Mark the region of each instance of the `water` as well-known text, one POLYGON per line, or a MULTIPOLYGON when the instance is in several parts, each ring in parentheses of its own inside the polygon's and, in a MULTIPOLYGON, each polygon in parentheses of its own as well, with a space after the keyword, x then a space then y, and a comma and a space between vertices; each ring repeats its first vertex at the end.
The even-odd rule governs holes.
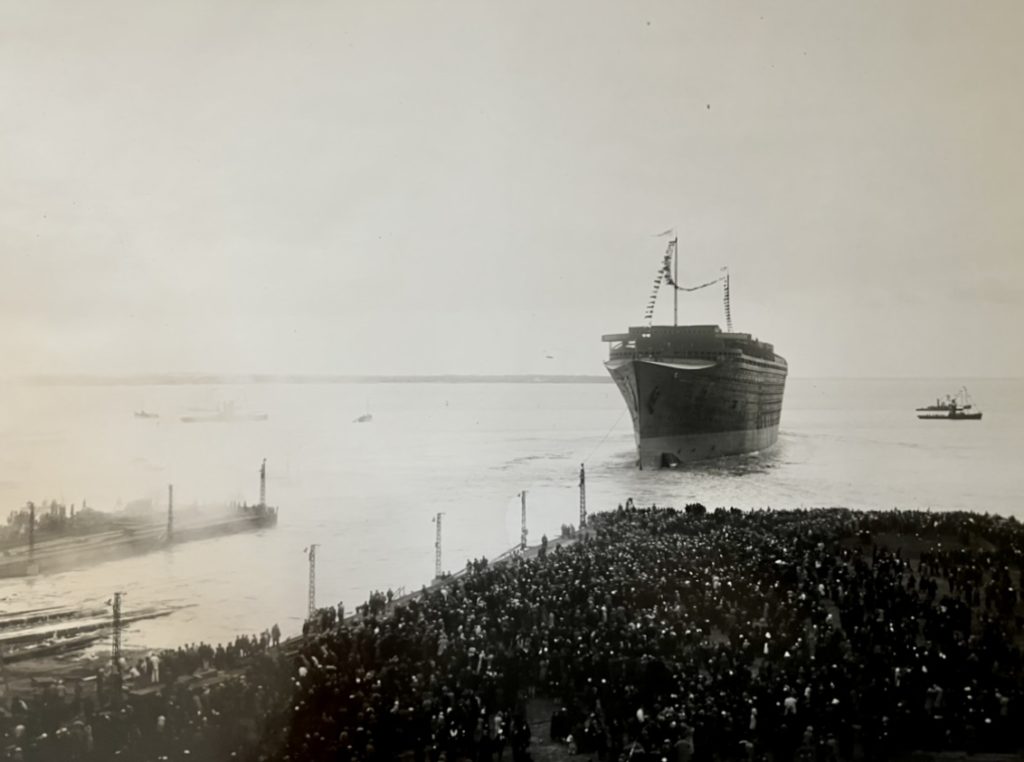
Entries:
POLYGON ((593 509, 613 507, 632 495, 639 504, 683 504, 688 501, 734 506, 970 509, 1024 517, 1020 498, 1024 493, 1024 380, 980 380, 967 383, 985 418, 980 422, 918 422, 913 409, 961 385, 949 380, 789 380, 779 442, 771 451, 667 471, 636 471, 630 420, 612 384, 448 384, 4 387, 7 400, 0 418, 0 513, 51 498, 108 510, 143 498, 164 511, 167 485, 173 482, 178 506, 258 500, 258 464, 268 459, 268 502, 281 508, 277 529, 181 545, 165 551, 50 576, 0 582, 0 610, 104 601, 116 590, 127 590, 126 609, 162 603, 193 604, 167 618, 133 625, 125 645, 161 647, 202 640, 217 642, 279 624, 285 633, 298 631, 307 605, 308 568, 303 548, 318 542, 317 602, 355 606, 374 589, 417 588, 433 575, 435 513, 444 512, 444 568, 454 571, 469 558, 495 555, 519 542, 520 491, 526 489, 531 542, 578 519, 578 463, 586 460, 588 505, 593 509), (181 424, 179 416, 233 401, 237 411, 269 413, 267 422, 181 424), (161 414, 156 420, 134 418, 131 412, 142 408, 161 414), (352 422, 367 410, 374 415, 371 423, 352 422))

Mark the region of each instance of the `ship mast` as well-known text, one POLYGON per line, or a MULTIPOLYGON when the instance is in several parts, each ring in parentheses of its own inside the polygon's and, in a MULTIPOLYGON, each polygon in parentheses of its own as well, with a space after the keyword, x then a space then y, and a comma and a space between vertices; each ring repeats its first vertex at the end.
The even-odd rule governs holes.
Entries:
POLYGON ((680 286, 678 276, 678 238, 673 230, 662 232, 658 237, 673 235, 664 254, 661 267, 652 287, 652 292, 644 316, 650 325, 652 321, 660 285, 664 282, 673 287, 673 326, 678 328, 678 304, 680 291, 689 292, 697 291, 719 283, 724 283, 724 303, 727 328, 728 332, 732 333, 732 325, 730 308, 729 275, 727 266, 720 269, 723 274, 713 279, 695 286, 680 286))
MULTIPOLYGON (((673 254, 673 267, 674 271, 673 275, 674 285, 679 283, 678 276, 678 238, 674 237, 670 243, 673 254)), ((678 326, 678 288, 673 287, 673 292, 674 326, 678 326)))

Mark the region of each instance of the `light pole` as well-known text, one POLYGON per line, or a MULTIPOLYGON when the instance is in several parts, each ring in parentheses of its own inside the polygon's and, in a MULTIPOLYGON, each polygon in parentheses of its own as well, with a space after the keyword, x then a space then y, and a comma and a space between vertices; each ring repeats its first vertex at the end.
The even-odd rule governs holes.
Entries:
POLYGON ((308 594, 308 616, 311 620, 316 610, 316 550, 319 544, 311 544, 308 548, 309 571, 308 594))
POLYGON ((435 579, 440 579, 442 574, 442 522, 443 512, 438 512, 434 519, 436 526, 435 553, 435 579))
POLYGON ((527 539, 528 535, 527 524, 526 501, 527 490, 520 491, 521 505, 521 533, 520 550, 525 553, 527 546, 527 539))

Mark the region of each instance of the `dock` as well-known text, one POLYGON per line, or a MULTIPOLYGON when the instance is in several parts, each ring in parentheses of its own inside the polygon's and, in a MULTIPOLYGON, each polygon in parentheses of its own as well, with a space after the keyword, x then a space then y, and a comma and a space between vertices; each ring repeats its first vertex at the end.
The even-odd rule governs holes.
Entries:
POLYGON ((63 506, 51 505, 51 511, 59 509, 59 528, 47 537, 37 539, 35 506, 30 503, 27 511, 20 514, 28 523, 27 537, 22 541, 0 550, 0 579, 31 576, 84 567, 109 560, 148 553, 177 544, 275 527, 278 519, 278 508, 266 505, 266 463, 265 459, 260 469, 260 501, 254 505, 243 504, 211 513, 189 512, 175 515, 173 485, 169 485, 166 518, 154 516, 139 518, 100 514, 102 526, 89 527, 76 523, 73 505, 70 519, 66 519, 63 506))
MULTIPOLYGON (((104 608, 84 607, 76 609, 65 607, 50 608, 0 613, 0 662, 6 664, 43 657, 58 656, 82 650, 110 636, 115 627, 115 619, 111 612, 104 608)), ((140 621, 164 617, 189 606, 176 605, 172 606, 152 606, 118 616, 118 627, 140 621)))

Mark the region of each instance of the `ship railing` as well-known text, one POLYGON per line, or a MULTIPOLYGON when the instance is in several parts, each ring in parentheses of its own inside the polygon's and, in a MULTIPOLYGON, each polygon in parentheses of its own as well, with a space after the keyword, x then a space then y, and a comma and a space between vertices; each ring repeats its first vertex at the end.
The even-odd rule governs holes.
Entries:
POLYGON ((612 344, 609 351, 614 354, 618 352, 633 351, 636 349, 636 342, 632 340, 628 341, 623 341, 612 344))

